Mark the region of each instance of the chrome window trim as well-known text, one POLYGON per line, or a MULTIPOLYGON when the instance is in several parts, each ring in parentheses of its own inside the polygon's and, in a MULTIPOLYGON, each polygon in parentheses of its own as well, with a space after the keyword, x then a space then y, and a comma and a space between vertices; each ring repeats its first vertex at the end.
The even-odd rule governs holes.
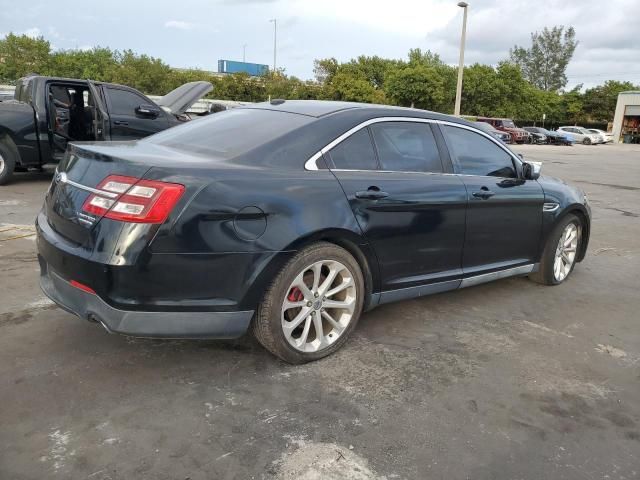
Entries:
MULTIPOLYGON (((304 165, 305 170, 310 171, 318 171, 319 169, 316 162, 325 154, 340 143, 358 131, 373 124, 388 122, 407 122, 433 124, 451 126, 468 130, 480 134, 507 153, 517 164, 522 165, 522 160, 504 145, 490 135, 474 127, 443 120, 429 119, 414 117, 379 117, 367 120, 357 125, 339 136, 317 152, 306 161, 304 165)), ((451 174, 442 172, 417 172, 400 170, 396 171, 382 170, 334 169, 329 169, 333 171, 348 172, 366 172, 389 173, 419 173, 452 175, 473 176, 478 175, 459 174, 455 173, 451 174)))

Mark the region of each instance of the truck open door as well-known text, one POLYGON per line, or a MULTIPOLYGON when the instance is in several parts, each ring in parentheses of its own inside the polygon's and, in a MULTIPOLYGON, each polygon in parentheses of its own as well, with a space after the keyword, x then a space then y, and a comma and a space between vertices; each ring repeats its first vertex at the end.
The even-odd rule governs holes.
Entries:
POLYGON ((104 99, 101 95, 101 89, 92 81, 88 79, 88 85, 93 103, 94 108, 93 111, 93 132, 95 140, 110 140, 110 125, 109 116, 106 108, 104 99))

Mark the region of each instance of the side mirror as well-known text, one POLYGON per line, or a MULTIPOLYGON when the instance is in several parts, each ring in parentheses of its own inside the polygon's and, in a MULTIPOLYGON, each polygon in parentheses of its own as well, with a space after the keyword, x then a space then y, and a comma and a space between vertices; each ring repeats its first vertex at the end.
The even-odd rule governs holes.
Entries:
POLYGON ((542 164, 539 162, 528 161, 523 163, 523 170, 524 178, 528 180, 537 180, 540 176, 542 164))
POLYGON ((142 104, 135 108, 135 113, 138 115, 149 118, 155 118, 160 115, 161 111, 158 107, 151 105, 146 104, 142 104))

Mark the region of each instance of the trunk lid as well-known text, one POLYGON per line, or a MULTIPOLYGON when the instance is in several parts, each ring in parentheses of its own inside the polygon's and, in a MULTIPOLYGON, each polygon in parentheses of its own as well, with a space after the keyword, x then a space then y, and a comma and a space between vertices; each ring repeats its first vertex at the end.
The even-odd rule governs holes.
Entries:
POLYGON ((212 90, 213 86, 210 82, 202 81, 197 81, 184 84, 170 92, 155 102, 156 104, 175 115, 181 115, 193 105, 197 101, 212 90))
MULTIPOLYGON (((97 144, 71 144, 65 156, 58 166, 50 187, 45 198, 45 207, 49 223, 54 230, 67 239, 76 244, 84 244, 90 237, 92 228, 101 220, 102 216, 83 212, 83 206, 88 197, 99 189, 99 184, 108 176, 113 174, 140 178, 151 168, 150 164, 140 161, 126 160, 122 155, 127 149, 131 149, 131 142, 112 142, 109 146, 97 144)), ((116 198, 121 195, 107 193, 107 197, 116 198)))

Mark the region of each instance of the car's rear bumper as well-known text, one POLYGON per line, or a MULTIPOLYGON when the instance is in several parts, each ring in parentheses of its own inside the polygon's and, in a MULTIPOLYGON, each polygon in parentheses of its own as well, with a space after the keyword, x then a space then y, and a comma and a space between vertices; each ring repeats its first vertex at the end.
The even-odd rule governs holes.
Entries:
POLYGON ((40 284, 44 293, 59 306, 81 318, 101 323, 109 332, 141 337, 174 338, 237 338, 245 333, 253 315, 253 311, 198 311, 138 311, 120 310, 109 305, 97 295, 77 288, 50 269, 42 257, 40 256, 41 269, 40 284))

